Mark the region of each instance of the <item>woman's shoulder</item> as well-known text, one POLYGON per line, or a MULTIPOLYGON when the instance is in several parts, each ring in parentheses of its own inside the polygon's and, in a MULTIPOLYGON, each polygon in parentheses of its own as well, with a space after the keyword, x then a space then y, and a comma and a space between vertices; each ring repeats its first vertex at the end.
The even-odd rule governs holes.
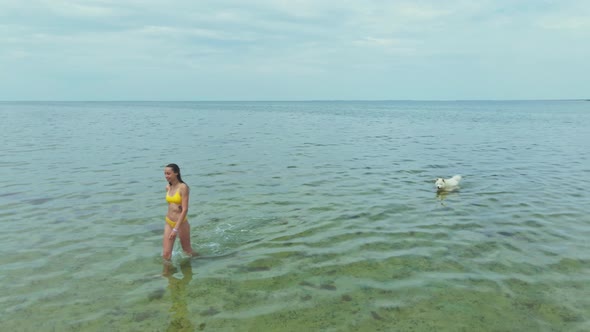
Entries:
POLYGON ((180 189, 187 193, 189 193, 190 189, 188 185, 185 183, 181 183, 180 185, 180 189))

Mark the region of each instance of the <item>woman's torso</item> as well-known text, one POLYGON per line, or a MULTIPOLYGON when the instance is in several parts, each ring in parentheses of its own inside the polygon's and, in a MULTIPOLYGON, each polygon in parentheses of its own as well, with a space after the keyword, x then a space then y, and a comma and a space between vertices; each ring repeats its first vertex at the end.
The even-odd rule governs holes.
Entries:
POLYGON ((187 191, 182 189, 187 185, 183 184, 178 185, 174 187, 167 186, 166 201, 169 203, 168 208, 167 217, 172 220, 176 221, 180 216, 182 212, 182 204, 183 192, 187 191))

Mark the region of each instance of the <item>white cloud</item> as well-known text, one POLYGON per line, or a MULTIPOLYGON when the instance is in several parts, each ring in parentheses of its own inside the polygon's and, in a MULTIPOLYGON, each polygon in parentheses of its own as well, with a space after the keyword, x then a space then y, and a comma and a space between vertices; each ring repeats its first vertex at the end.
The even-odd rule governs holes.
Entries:
POLYGON ((586 16, 571 16, 569 17, 554 17, 542 19, 538 22, 539 26, 546 29, 555 30, 561 30, 576 31, 585 32, 590 35, 590 17, 586 16))
POLYGON ((434 5, 425 4, 405 3, 400 4, 395 4, 392 6, 392 10, 398 18, 402 18, 407 21, 418 20, 428 20, 437 19, 450 14, 454 11, 447 8, 440 8, 441 5, 444 6, 441 2, 438 7, 434 5))
POLYGON ((196 37, 214 40, 229 41, 246 41, 253 40, 253 38, 244 36, 242 32, 235 33, 231 33, 218 30, 201 28, 183 28, 168 26, 159 26, 149 25, 136 30, 137 34, 143 35, 148 38, 152 37, 175 38, 179 38, 196 37))
POLYGON ((9 49, 11 50, 6 50, 2 53, 0 53, 0 56, 6 60, 10 61, 11 60, 23 60, 29 58, 32 54, 28 52, 20 49, 9 49))
POLYGON ((400 39, 392 38, 365 37, 354 41, 353 42, 354 45, 360 48, 378 48, 391 55, 399 55, 408 56, 415 55, 417 52, 416 45, 419 43, 416 41, 412 41, 400 39))
MULTIPOLYGON (((410 73, 417 84, 434 71, 440 76, 467 77, 489 77, 494 68, 502 68, 504 73, 517 72, 523 60, 535 64, 556 63, 553 76, 558 77, 570 67, 588 66, 575 60, 590 57, 590 49, 585 36, 590 35, 590 14, 587 2, 571 0, 556 2, 525 0, 515 2, 484 0, 417 1, 349 0, 221 0, 211 1, 173 0, 33 0, 29 1, 2 0, 0 15, 0 57, 11 60, 0 64, 3 73, 35 82, 38 73, 48 76, 63 72, 64 77, 84 77, 84 75, 66 75, 69 70, 85 74, 126 77, 130 86, 145 84, 134 77, 139 71, 170 78, 181 77, 183 82, 199 84, 204 76, 218 75, 218 81, 230 83, 237 77, 246 80, 257 76, 289 79, 294 78, 302 92, 313 91, 316 96, 327 83, 337 92, 339 82, 320 81, 336 77, 355 82, 354 75, 361 75, 394 86, 396 77, 387 74, 393 70, 410 73)), ((72 83, 64 80, 64 86, 72 83)))
POLYGON ((112 16, 117 13, 117 7, 113 7, 114 2, 108 1, 95 1, 57 0, 42 0, 42 4, 49 10, 58 15, 81 18, 79 17, 99 17, 112 16))

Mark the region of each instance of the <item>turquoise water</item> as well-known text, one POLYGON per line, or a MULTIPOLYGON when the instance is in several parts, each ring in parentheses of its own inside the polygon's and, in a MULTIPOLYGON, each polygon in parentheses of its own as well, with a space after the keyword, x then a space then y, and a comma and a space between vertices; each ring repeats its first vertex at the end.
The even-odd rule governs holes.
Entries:
POLYGON ((590 101, 479 102, 358 102, 238 102, 0 103, 2 146, 0 150, 0 252, 0 315, 4 331, 536 331, 590 331, 590 198, 586 192, 590 177, 590 101), (189 214, 193 247, 202 257, 187 261, 176 247, 172 275, 162 275, 161 240, 166 209, 163 165, 175 161, 192 190, 189 214), (461 190, 441 196, 434 189, 434 178, 462 174, 461 190))

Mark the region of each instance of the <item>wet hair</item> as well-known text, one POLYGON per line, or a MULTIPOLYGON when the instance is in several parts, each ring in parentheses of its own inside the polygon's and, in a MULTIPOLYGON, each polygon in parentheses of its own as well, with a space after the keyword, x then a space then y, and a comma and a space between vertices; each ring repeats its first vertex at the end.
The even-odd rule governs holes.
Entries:
MULTIPOLYGON (((171 164, 166 165, 166 167, 171 168, 176 175, 177 173, 177 179, 182 183, 186 183, 182 180, 181 176, 180 169, 178 165, 173 163, 169 163, 171 164)), ((169 184, 171 184, 170 182, 169 184)))

